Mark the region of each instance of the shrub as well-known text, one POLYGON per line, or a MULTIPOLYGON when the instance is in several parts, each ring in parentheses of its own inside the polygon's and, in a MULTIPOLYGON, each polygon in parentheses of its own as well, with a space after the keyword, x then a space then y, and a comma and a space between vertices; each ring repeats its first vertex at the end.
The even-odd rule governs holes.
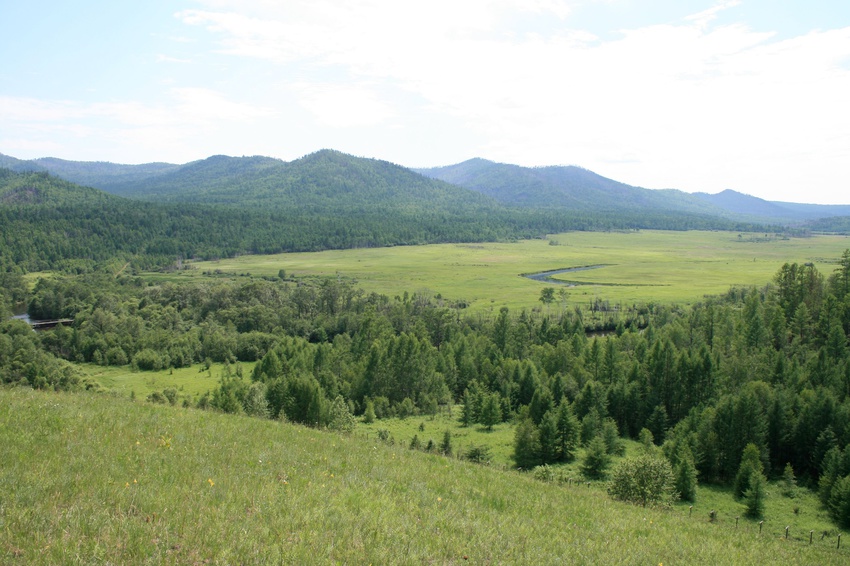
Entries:
POLYGON ((490 448, 485 445, 471 445, 464 454, 464 458, 475 463, 487 464, 490 462, 491 458, 490 448))
POLYGON ((164 389, 162 393, 166 398, 171 405, 175 405, 177 401, 178 391, 174 387, 170 387, 164 389))
POLYGON ((356 420, 350 411, 345 401, 341 395, 338 394, 330 406, 328 420, 328 429, 344 432, 352 432, 356 426, 356 420))
POLYGON ((670 506, 676 498, 675 482, 672 467, 667 459, 647 454, 642 454, 636 457, 625 459, 614 469, 608 491, 609 495, 616 499, 630 502, 644 506, 670 506))
POLYGON ((376 417, 375 409, 374 404, 371 400, 366 400, 366 408, 364 412, 363 419, 364 423, 369 424, 373 423, 375 421, 376 417))
POLYGON ((134 355, 132 364, 140 370, 147 371, 154 371, 162 369, 162 361, 160 355, 155 351, 149 348, 145 348, 134 355))
POLYGON ((160 404, 164 404, 168 403, 168 399, 163 393, 158 391, 154 391, 147 396, 147 401, 153 403, 160 404))
POLYGON ((452 444, 451 433, 449 429, 444 432, 442 443, 441 441, 439 448, 440 453, 448 456, 452 454, 452 444))

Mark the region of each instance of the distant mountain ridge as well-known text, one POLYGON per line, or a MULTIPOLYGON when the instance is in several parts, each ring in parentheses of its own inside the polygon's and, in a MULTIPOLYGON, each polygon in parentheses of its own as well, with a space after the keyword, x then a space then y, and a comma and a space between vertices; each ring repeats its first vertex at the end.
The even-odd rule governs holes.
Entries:
POLYGON ((694 195, 728 211, 739 214, 770 218, 794 220, 798 221, 841 216, 850 216, 850 205, 834 205, 804 204, 775 201, 769 201, 728 189, 716 194, 701 193, 694 193, 694 195))
POLYGON ((681 191, 673 190, 653 190, 636 187, 603 177, 589 170, 574 166, 523 167, 476 158, 452 166, 415 170, 421 174, 475 190, 492 197, 505 205, 528 207, 553 207, 592 211, 597 210, 608 211, 639 208, 713 215, 724 215, 723 210, 681 191))
POLYGON ((629 185, 575 166, 524 167, 477 158, 444 167, 409 169, 386 161, 356 157, 326 148, 290 162, 264 156, 234 157, 219 155, 184 164, 152 163, 140 165, 124 165, 105 162, 80 162, 51 158, 43 158, 27 161, 0 154, 0 166, 16 171, 47 171, 69 181, 138 200, 287 208, 314 211, 321 210, 394 207, 430 210, 435 207, 453 211, 463 207, 491 209, 496 206, 595 213, 634 213, 640 211, 712 216, 742 221, 793 224, 823 218, 850 215, 850 205, 824 205, 772 202, 728 189, 716 194, 688 193, 676 189, 654 190, 629 185))

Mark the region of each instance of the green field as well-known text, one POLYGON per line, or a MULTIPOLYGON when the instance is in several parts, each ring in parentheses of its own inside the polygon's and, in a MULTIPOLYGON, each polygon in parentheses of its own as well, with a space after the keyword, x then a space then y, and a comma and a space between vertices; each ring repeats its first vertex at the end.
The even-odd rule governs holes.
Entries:
MULTIPOLYGON (((223 368, 221 363, 213 363, 208 369, 202 364, 195 364, 190 367, 159 370, 160 371, 143 371, 133 370, 131 366, 101 366, 94 364, 76 364, 84 377, 95 381, 111 392, 123 397, 134 395, 140 399, 146 398, 150 393, 168 388, 177 389, 179 399, 187 399, 194 403, 199 396, 218 387, 223 368)), ((240 362, 245 376, 249 376, 254 367, 254 362, 240 362)))
POLYGON ((825 539, 817 529, 810 546, 808 531, 821 528, 806 504, 794 524, 769 501, 762 533, 755 522, 742 518, 736 527, 736 502, 714 507, 724 494, 700 492, 692 514, 684 504, 665 511, 614 502, 598 486, 545 484, 521 473, 504 471, 387 444, 370 437, 342 435, 271 421, 120 400, 106 395, 55 393, 18 388, 0 390, 0 547, 2 564, 336 564, 765 564, 848 564, 850 552, 845 540, 837 550, 836 531, 828 527, 825 539), (712 507, 720 510, 716 523, 706 520, 712 507), (791 525, 789 539, 784 538, 784 527, 791 525))
MULTIPOLYGON (((819 236, 785 239, 763 234, 692 231, 641 231, 637 232, 575 232, 553 235, 546 239, 503 243, 455 244, 363 249, 241 257, 221 261, 191 263, 195 269, 166 277, 197 277, 206 272, 276 276, 281 268, 290 276, 335 276, 351 280, 366 291, 394 296, 423 292, 453 300, 466 300, 476 312, 508 306, 513 309, 542 307, 539 299, 541 289, 554 284, 530 280, 521 274, 578 266, 601 265, 606 267, 559 276, 583 285, 568 288, 570 305, 584 305, 596 298, 626 305, 652 302, 688 304, 701 300, 704 296, 723 293, 733 286, 761 286, 769 282, 784 262, 813 262, 826 276, 834 270, 833 263, 850 244, 847 236, 819 236)), ((551 306, 554 310, 563 306, 559 303, 551 306)))

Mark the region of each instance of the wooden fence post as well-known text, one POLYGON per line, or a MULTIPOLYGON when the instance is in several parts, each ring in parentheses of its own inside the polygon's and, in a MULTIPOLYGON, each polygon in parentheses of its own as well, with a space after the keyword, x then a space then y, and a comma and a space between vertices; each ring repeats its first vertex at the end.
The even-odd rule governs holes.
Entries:
POLYGON ((763 520, 759 522, 759 534, 763 533, 762 532, 762 529, 764 521, 763 520))
POLYGON ((785 539, 788 540, 789 534, 789 532, 790 526, 786 526, 785 531, 785 539))

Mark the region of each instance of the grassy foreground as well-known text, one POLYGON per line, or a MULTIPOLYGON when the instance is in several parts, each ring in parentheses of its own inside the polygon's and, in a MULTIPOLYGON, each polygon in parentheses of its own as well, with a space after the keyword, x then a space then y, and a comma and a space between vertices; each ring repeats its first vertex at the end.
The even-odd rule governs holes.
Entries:
POLYGON ((530 280, 521 274, 580 266, 605 265, 598 269, 573 273, 557 278, 582 284, 569 289, 568 305, 587 305, 596 298, 626 305, 651 302, 688 304, 700 301, 706 295, 720 295, 733 286, 762 286, 772 279, 784 262, 812 262, 825 276, 833 272, 835 262, 850 245, 850 238, 843 236, 819 236, 785 239, 768 234, 692 231, 646 231, 636 232, 575 232, 553 235, 546 239, 520 241, 511 243, 447 244, 250 256, 191 264, 198 269, 151 277, 173 279, 198 277, 207 272, 276 277, 281 269, 298 276, 337 276, 350 279, 367 291, 394 296, 423 291, 453 300, 464 300, 476 311, 498 310, 502 305, 517 309, 540 307, 540 289, 556 284, 530 280))
POLYGON ((500 471, 354 436, 343 436, 275 422, 131 402, 104 395, 62 394, 0 389, 0 562, 4 564, 171 563, 274 563, 427 564, 480 563, 673 564, 718 563, 846 564, 850 559, 850 548, 835 549, 835 539, 809 545, 807 534, 793 532, 790 540, 781 539, 779 529, 766 527, 760 536, 755 524, 708 523, 703 513, 651 510, 612 502, 603 493, 584 487, 561 487, 540 483, 518 473, 500 471))

